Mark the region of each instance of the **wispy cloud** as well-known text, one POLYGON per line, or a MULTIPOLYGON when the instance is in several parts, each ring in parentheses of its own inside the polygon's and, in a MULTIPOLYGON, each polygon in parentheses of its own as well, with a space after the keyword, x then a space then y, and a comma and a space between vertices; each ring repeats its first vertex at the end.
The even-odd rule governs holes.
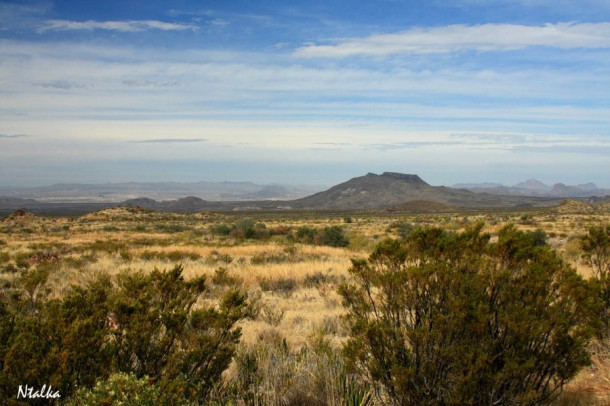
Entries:
POLYGON ((384 151, 395 150, 410 149, 432 147, 443 147, 443 148, 465 144, 463 142, 451 141, 414 141, 412 142, 388 143, 384 143, 370 144, 361 146, 361 149, 366 150, 373 150, 384 151))
POLYGON ((12 139, 16 138, 20 138, 29 137, 29 135, 25 134, 13 134, 15 135, 0 134, 0 139, 5 138, 12 139))
POLYGON ((336 40, 336 44, 328 45, 309 44, 296 50, 295 55, 304 58, 342 58, 358 56, 387 56, 395 54, 404 54, 447 53, 467 50, 486 51, 501 51, 522 49, 527 47, 540 46, 565 49, 578 48, 610 48, 610 23, 569 23, 547 24, 543 26, 532 26, 509 24, 455 25, 436 27, 415 28, 397 33, 372 35, 364 38, 352 38, 336 40))
POLYGON ((54 31, 62 31, 85 30, 91 31, 96 30, 103 30, 123 32, 139 32, 151 30, 172 31, 185 31, 189 30, 194 31, 198 30, 199 26, 192 24, 172 23, 154 20, 138 20, 116 21, 98 21, 92 20, 84 21, 58 20, 48 20, 39 28, 39 32, 54 31))
POLYGON ((63 90, 78 89, 86 88, 87 86, 83 84, 62 80, 56 80, 54 81, 44 82, 37 84, 43 88, 47 88, 63 90))
POLYGON ((525 152, 534 153, 556 154, 560 153, 565 154, 588 155, 608 156, 610 153, 610 145, 583 145, 570 144, 564 145, 554 145, 522 145, 513 147, 509 149, 511 152, 521 153, 525 152))
POLYGON ((25 28, 28 29, 42 16, 47 12, 52 9, 53 5, 50 1, 41 1, 34 3, 20 2, 25 4, 6 2, 0 2, 0 31, 19 31, 25 28))
POLYGON ((470 140, 476 143, 494 143, 498 144, 513 143, 521 143, 527 141, 526 135, 520 134, 491 133, 480 134, 468 133, 463 133, 461 134, 452 134, 451 136, 458 139, 466 141, 470 140))
POLYGON ((173 87, 178 85, 178 81, 156 82, 147 80, 135 79, 131 79, 127 80, 123 80, 122 82, 126 87, 140 88, 153 87, 158 88, 169 87, 173 87))
POLYGON ((164 139, 154 139, 140 140, 128 141, 131 143, 194 143, 205 142, 206 140, 207 139, 199 138, 190 139, 180 138, 168 138, 164 139))
POLYGON ((217 26, 226 26, 230 24, 229 21, 220 18, 216 18, 206 22, 207 24, 217 26))

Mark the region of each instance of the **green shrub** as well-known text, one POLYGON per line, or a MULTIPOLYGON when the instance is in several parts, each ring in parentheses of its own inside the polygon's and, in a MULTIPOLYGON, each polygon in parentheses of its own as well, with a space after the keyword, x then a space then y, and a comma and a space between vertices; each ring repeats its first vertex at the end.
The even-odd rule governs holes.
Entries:
POLYGON ((212 277, 212 281, 215 285, 222 286, 238 286, 243 282, 241 278, 234 276, 230 276, 226 268, 221 267, 217 269, 212 277))
POLYGON ((497 243, 489 244, 489 235, 481 234, 481 224, 457 235, 437 228, 415 229, 405 241, 387 240, 380 244, 367 260, 354 260, 350 271, 356 283, 340 286, 340 292, 348 309, 347 320, 352 334, 344 350, 351 365, 375 383, 381 404, 414 405, 450 404, 471 405, 506 404, 532 405, 545 404, 556 397, 565 383, 590 361, 586 346, 595 329, 597 303, 592 297, 592 288, 549 247, 536 245, 533 238, 510 225, 502 229, 497 243))
POLYGON ((295 235, 296 239, 300 241, 305 243, 312 244, 314 243, 314 239, 317 232, 315 228, 308 227, 306 226, 302 226, 297 229, 295 235))
POLYGON ((305 287, 318 287, 324 284, 333 284, 338 285, 341 281, 342 283, 344 278, 341 278, 336 275, 331 273, 333 268, 331 268, 324 272, 317 271, 312 274, 307 274, 303 283, 305 287))
POLYGON ((394 222, 388 227, 388 231, 396 230, 397 234, 402 238, 406 239, 409 235, 416 227, 414 224, 405 222, 394 222))
POLYGON ((269 291, 287 298, 291 297, 293 293, 297 288, 297 284, 295 279, 287 277, 281 277, 279 278, 261 278, 258 280, 260 288, 264 291, 269 291))
POLYGON ((282 251, 284 252, 276 253, 272 253, 264 252, 257 254, 253 255, 250 260, 251 264, 255 265, 270 264, 292 263, 296 263, 305 260, 306 256, 298 255, 294 247, 288 247, 282 251))
POLYGON ((232 230, 233 229, 226 224, 218 224, 210 227, 210 232, 214 235, 224 236, 228 236, 232 230))
MULTIPOLYGON (((171 262, 180 262, 186 260, 190 260, 194 261, 200 259, 201 257, 199 254, 191 252, 183 251, 171 251, 167 252, 151 251, 144 251, 140 254, 140 258, 147 261, 154 260, 154 259, 163 260, 171 262)), ((122 257, 123 250, 120 252, 122 257)))
POLYGON ((115 287, 109 277, 102 278, 85 287, 73 287, 71 292, 62 299, 47 300, 48 290, 45 286, 49 271, 34 268, 24 272, 9 293, 3 288, 0 295, 0 398, 13 401, 17 395, 17 387, 25 383, 38 388, 51 385, 64 398, 70 397, 77 388, 91 388, 97 382, 106 382, 104 388, 115 383, 107 378, 116 371, 130 374, 126 384, 140 388, 143 379, 149 377, 160 389, 162 400, 155 404, 180 404, 185 397, 194 403, 204 403, 213 387, 220 381, 222 372, 228 367, 241 333, 234 324, 246 315, 248 308, 245 296, 237 290, 229 290, 215 307, 194 307, 205 288, 203 277, 184 281, 181 265, 167 271, 155 270, 149 274, 135 272, 118 274, 115 287))
POLYGON ((334 247, 345 247, 349 245, 349 240, 346 236, 343 228, 339 226, 332 226, 328 227, 325 227, 320 234, 319 239, 319 244, 334 247))
POLYGON ((159 386, 150 382, 147 377, 138 379, 134 374, 120 373, 114 373, 106 379, 98 381, 92 389, 81 388, 66 402, 65 406, 113 405, 136 406, 155 406, 162 403, 162 398, 159 386))
POLYGON ((547 241, 548 237, 547 233, 543 230, 541 229, 537 229, 533 231, 529 231, 526 233, 529 238, 530 236, 532 240, 532 244, 535 246, 542 246, 547 245, 547 241))
POLYGON ((221 263, 229 265, 232 261, 233 263, 233 257, 231 255, 227 254, 222 254, 217 251, 213 250, 210 254, 206 259, 206 263, 213 265, 214 264, 221 263))

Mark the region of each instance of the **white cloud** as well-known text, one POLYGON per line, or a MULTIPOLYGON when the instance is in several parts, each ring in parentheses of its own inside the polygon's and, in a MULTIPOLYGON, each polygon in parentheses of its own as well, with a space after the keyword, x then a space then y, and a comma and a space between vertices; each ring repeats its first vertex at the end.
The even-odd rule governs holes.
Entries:
POLYGON ((423 53, 444 53, 468 50, 485 51, 498 51, 515 50, 533 46, 541 46, 565 49, 576 48, 610 48, 610 22, 602 23, 569 23, 547 24, 543 26, 530 26, 510 24, 455 25, 427 28, 413 28, 403 32, 388 34, 378 34, 363 38, 352 38, 339 40, 333 45, 320 45, 312 44, 297 49, 295 56, 307 58, 341 58, 357 56, 386 56, 396 54, 423 53))
POLYGON ((197 143, 206 141, 206 139, 200 138, 164 138, 162 139, 149 139, 133 141, 128 141, 131 143, 197 143))
POLYGON ((195 31, 199 29, 196 25, 190 24, 171 23, 154 20, 139 20, 117 21, 98 21, 90 20, 81 22, 68 20, 48 20, 39 28, 39 32, 52 31, 91 30, 104 30, 124 32, 140 32, 150 30, 173 31, 183 31, 188 30, 195 31))

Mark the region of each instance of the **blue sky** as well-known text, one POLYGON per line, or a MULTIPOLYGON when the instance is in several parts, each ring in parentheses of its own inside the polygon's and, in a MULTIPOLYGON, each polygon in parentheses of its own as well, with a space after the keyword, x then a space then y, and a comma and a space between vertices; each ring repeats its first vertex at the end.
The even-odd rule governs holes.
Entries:
POLYGON ((240 1, 88 1, 0 1, 0 186, 39 185, 63 182, 176 181, 222 180, 330 185, 369 172, 395 171, 418 174, 433 185, 493 181, 513 184, 529 178, 574 184, 592 181, 610 188, 610 3, 606 0, 524 0, 240 1))

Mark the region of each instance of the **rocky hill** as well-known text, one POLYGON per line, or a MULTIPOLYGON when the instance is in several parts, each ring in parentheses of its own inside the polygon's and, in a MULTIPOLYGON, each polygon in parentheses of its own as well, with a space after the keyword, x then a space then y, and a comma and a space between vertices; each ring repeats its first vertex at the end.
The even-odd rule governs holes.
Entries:
POLYGON ((546 198, 506 196, 483 193, 478 194, 464 189, 457 189, 440 186, 431 186, 416 175, 385 172, 380 175, 370 173, 364 176, 351 179, 322 192, 300 199, 284 203, 294 208, 305 209, 364 209, 390 207, 400 205, 410 201, 430 201, 458 207, 503 207, 526 206, 540 206, 551 205, 559 203, 546 198))

